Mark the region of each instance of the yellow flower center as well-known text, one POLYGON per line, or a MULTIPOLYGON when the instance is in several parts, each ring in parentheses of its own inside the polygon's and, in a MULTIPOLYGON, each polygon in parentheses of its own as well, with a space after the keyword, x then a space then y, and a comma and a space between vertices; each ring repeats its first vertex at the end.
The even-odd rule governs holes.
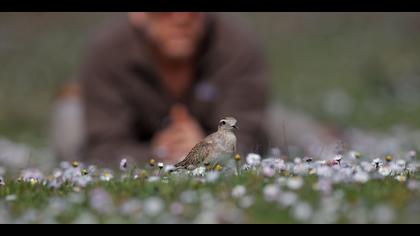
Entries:
POLYGON ((79 167, 79 163, 77 161, 73 161, 72 164, 73 167, 75 168, 79 167))
POLYGON ((82 173, 83 177, 84 176, 88 175, 88 170, 87 169, 83 169, 81 173, 82 173))

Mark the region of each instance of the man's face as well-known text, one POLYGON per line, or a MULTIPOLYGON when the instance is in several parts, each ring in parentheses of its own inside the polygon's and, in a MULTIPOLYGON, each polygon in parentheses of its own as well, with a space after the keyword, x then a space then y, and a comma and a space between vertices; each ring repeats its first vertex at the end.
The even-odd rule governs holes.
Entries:
POLYGON ((170 12, 166 12, 164 13, 130 13, 130 17, 133 19, 142 19, 145 30, 147 35, 156 46, 160 54, 168 59, 175 60, 180 60, 191 59, 194 55, 197 49, 198 44, 204 32, 204 13, 170 12))

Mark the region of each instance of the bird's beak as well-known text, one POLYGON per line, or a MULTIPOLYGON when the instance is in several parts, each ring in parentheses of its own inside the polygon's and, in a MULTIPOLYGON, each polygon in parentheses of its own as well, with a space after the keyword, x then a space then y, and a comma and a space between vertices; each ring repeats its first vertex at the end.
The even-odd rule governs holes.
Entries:
POLYGON ((232 127, 237 130, 239 130, 239 127, 237 125, 233 125, 232 127))

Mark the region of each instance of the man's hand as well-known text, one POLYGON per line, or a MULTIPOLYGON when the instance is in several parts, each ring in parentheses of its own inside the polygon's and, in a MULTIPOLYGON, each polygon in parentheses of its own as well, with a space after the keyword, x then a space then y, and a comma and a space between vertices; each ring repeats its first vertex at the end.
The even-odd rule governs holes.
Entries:
POLYGON ((170 126, 162 131, 156 134, 152 142, 152 148, 158 157, 165 160, 168 163, 175 163, 183 159, 194 146, 204 138, 204 133, 198 122, 189 113, 187 109, 184 105, 175 105, 171 110, 170 114, 172 122, 170 126))

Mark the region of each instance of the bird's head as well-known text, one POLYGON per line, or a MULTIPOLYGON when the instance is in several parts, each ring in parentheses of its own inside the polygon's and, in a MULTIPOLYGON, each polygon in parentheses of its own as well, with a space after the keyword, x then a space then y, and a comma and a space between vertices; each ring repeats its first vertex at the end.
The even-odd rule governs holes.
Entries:
POLYGON ((229 131, 238 130, 237 121, 235 118, 231 117, 226 117, 222 119, 221 119, 219 123, 218 130, 221 131, 219 130, 229 131))

